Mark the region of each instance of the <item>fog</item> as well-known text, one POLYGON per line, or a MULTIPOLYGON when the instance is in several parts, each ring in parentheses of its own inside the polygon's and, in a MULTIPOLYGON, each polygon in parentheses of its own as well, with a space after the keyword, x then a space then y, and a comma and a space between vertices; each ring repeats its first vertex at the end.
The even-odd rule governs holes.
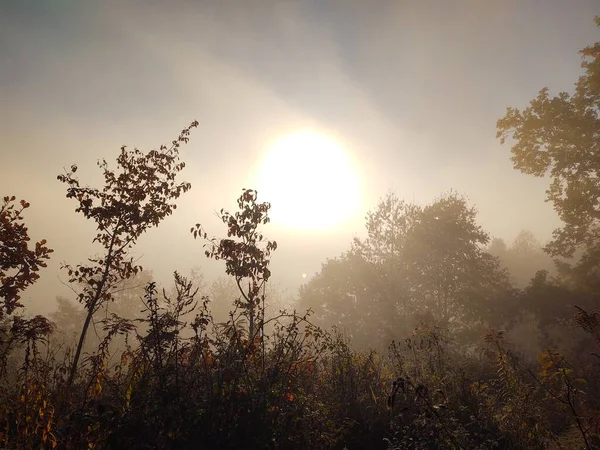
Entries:
POLYGON ((146 440, 156 448, 187 448, 206 436, 207 448, 245 448, 251 441, 261 448, 553 448, 596 448, 600 445, 599 292, 600 169, 597 164, 600 85, 599 1, 389 0, 115 1, 98 2, 25 0, 0 3, 0 245, 0 448, 139 448, 146 440), (118 188, 98 166, 102 160, 124 172, 118 188), (169 182, 190 182, 180 195, 169 182), (145 162, 126 160, 139 148, 145 162), (171 215, 161 194, 177 203, 171 215), (278 245, 253 242, 260 233, 278 245), (127 262, 129 256, 145 269, 140 273, 127 262), (39 261, 50 258, 36 279, 39 261))
POLYGON ((450 188, 466 195, 479 210, 479 222, 494 236, 511 240, 524 228, 545 242, 559 222, 551 206, 543 202, 546 183, 514 172, 507 153, 494 138, 494 124, 507 105, 522 104, 543 85, 568 89, 574 80, 579 61, 577 51, 595 38, 595 26, 590 19, 598 3, 580 0, 575 8, 564 2, 442 2, 252 2, 252 7, 239 7, 233 2, 108 2, 102 6, 84 2, 6 2, 1 6, 0 29, 0 131, 3 137, 0 190, 30 201, 29 225, 33 236, 45 236, 57 253, 41 281, 25 295, 29 301, 46 311, 53 299, 44 296, 58 288, 59 261, 79 262, 93 250, 89 244, 92 229, 74 212, 55 176, 75 162, 89 180, 95 180, 97 158, 112 159, 122 144, 147 150, 169 141, 183 125, 195 119, 201 124, 183 155, 188 166, 184 174, 194 189, 180 201, 176 214, 142 239, 136 251, 160 281, 176 269, 185 270, 197 265, 213 271, 186 231, 196 221, 216 228, 213 211, 232 205, 242 187, 256 187, 256 171, 269 139, 310 125, 338 135, 361 171, 362 211, 333 232, 302 232, 270 227, 267 234, 281 244, 274 260, 275 279, 293 291, 302 283, 301 273, 316 273, 324 259, 345 250, 353 236, 364 233, 364 214, 390 189, 409 201, 426 202, 450 188))
POLYGON ((479 223, 494 236, 510 241, 524 228, 544 243, 559 222, 550 205, 543 202, 547 180, 529 178, 513 170, 508 153, 495 139, 495 121, 508 105, 525 103, 543 85, 568 89, 577 75, 578 50, 594 39, 596 31, 590 19, 597 4, 581 1, 575 9, 564 2, 544 3, 501 2, 495 5, 467 0, 450 7, 444 2, 383 2, 368 5, 362 2, 256 2, 248 9, 226 2, 189 2, 95 6, 72 1, 52 6, 34 2, 4 5, 1 21, 0 127, 3 139, 0 185, 4 193, 27 199, 32 205, 28 219, 32 235, 46 237, 56 252, 41 281, 26 293, 27 300, 46 313, 54 303, 47 293, 61 290, 59 264, 80 262, 96 250, 90 244, 93 228, 74 212, 56 176, 72 163, 78 163, 84 180, 100 181, 95 163, 99 158, 113 159, 122 144, 146 150, 170 141, 181 127, 194 118, 201 123, 182 155, 187 164, 183 177, 192 183, 192 191, 181 199, 176 213, 141 239, 136 252, 159 281, 166 281, 174 270, 186 271, 198 265, 209 275, 220 273, 222 267, 205 260, 200 242, 194 242, 186 230, 199 221, 217 236, 222 229, 213 211, 232 207, 242 187, 256 187, 256 176, 269 139, 307 126, 337 134, 360 170, 361 212, 333 231, 289 230, 272 224, 266 234, 280 243, 273 262, 275 280, 293 293, 303 280, 300 275, 316 273, 325 259, 345 251, 354 236, 364 236, 364 216, 389 189, 408 201, 426 203, 449 188, 467 196, 479 211, 479 223))

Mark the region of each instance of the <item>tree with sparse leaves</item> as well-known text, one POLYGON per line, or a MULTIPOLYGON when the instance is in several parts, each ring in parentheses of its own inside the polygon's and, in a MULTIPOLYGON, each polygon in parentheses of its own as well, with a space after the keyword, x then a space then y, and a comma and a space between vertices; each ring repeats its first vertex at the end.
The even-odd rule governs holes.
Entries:
POLYGON ((71 369, 68 383, 70 387, 75 376, 81 352, 88 329, 94 315, 102 305, 112 299, 115 287, 121 282, 142 270, 141 266, 136 265, 130 251, 140 236, 149 229, 156 226, 176 209, 174 201, 191 188, 189 183, 176 181, 178 173, 184 169, 185 163, 180 160, 179 151, 180 144, 188 142, 191 129, 199 125, 195 120, 190 126, 184 129, 170 147, 162 145, 159 150, 154 149, 146 153, 135 148, 129 151, 124 145, 118 157, 116 169, 111 169, 105 159, 97 162, 104 175, 104 186, 100 188, 82 186, 75 174, 78 166, 74 165, 64 174, 58 176, 58 180, 68 185, 67 198, 75 199, 78 203, 77 211, 97 223, 97 233, 93 240, 103 247, 104 254, 90 258, 87 263, 74 266, 66 265, 70 283, 77 283, 80 288, 77 299, 85 306, 86 316, 71 369))
MULTIPOLYGON (((207 240, 205 255, 216 260, 224 260, 226 264, 226 273, 234 277, 242 298, 239 304, 245 311, 249 322, 248 336, 253 339, 257 331, 262 332, 262 324, 256 327, 257 312, 260 306, 264 314, 265 286, 271 275, 269 267, 271 253, 276 250, 278 244, 274 241, 267 241, 259 230, 259 226, 269 223, 268 212, 271 206, 268 202, 257 203, 257 191, 250 189, 244 189, 237 201, 239 211, 232 214, 222 209, 219 214, 222 221, 228 228, 227 239, 209 239, 201 225, 197 224, 190 230, 195 238, 200 237, 207 240)), ((264 317, 257 318, 262 321, 264 317)))

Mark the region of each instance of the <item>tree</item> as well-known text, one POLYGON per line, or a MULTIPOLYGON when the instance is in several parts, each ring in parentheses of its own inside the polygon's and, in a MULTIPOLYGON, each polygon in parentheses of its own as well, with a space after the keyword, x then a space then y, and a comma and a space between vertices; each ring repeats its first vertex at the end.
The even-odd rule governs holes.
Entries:
MULTIPOLYGON (((228 277, 220 276, 215 279, 205 288, 201 287, 201 292, 207 296, 210 300, 210 311, 216 323, 222 323, 227 322, 230 318, 230 314, 240 299, 241 295, 235 279, 228 277)), ((284 289, 270 281, 265 287, 265 308, 271 312, 276 312, 285 308, 284 289)))
POLYGON ((24 306, 20 302, 22 292, 39 279, 39 270, 45 266, 53 250, 47 247, 45 238, 36 242, 32 249, 29 244, 30 239, 27 227, 24 222, 23 211, 31 205, 23 199, 17 205, 15 196, 5 196, 0 206, 0 371, 4 372, 6 368, 6 359, 14 344, 21 343, 33 343, 48 336, 52 330, 50 322, 44 317, 39 315, 28 319, 14 312, 24 306))
POLYGON ((56 310, 49 314, 49 318, 54 324, 56 329, 60 334, 62 339, 64 339, 68 342, 76 339, 86 318, 85 310, 81 308, 76 304, 64 297, 56 297, 57 305, 58 303, 56 310))
POLYGON ((339 330, 352 339, 354 345, 366 347, 373 344, 374 337, 382 340, 390 335, 389 325, 391 302, 382 301, 380 296, 383 291, 377 282, 376 266, 368 262, 357 252, 349 251, 336 258, 328 259, 322 266, 321 271, 300 288, 297 306, 300 310, 312 309, 314 313, 311 320, 327 327, 336 326, 339 330))
POLYGON ((497 257, 501 259, 505 256, 508 251, 508 248, 506 243, 503 239, 499 238, 493 238, 487 250, 492 255, 497 257))
MULTIPOLYGON (((138 322, 138 332, 143 333, 143 324, 139 321, 143 316, 142 311, 144 307, 142 300, 145 294, 145 287, 153 281, 151 271, 143 270, 115 285, 112 294, 111 301, 103 303, 103 308, 96 313, 92 320, 93 332, 87 336, 82 349, 82 353, 93 352, 107 335, 102 324, 116 315, 120 318, 138 322)), ((59 334, 53 336, 63 341, 69 348, 79 335, 87 317, 86 309, 64 297, 57 297, 58 308, 49 316, 59 334)), ((123 336, 116 336, 111 342, 112 348, 122 348, 124 344, 123 336)))
POLYGON ((113 296, 110 303, 106 303, 106 315, 115 314, 122 318, 130 320, 140 319, 143 315, 142 313, 143 305, 142 299, 145 293, 145 287, 153 281, 152 271, 145 269, 138 272, 130 278, 122 280, 115 288, 113 292, 113 296))
POLYGON ((209 239, 199 223, 189 230, 195 238, 200 237, 209 241, 205 246, 205 255, 216 260, 224 260, 226 264, 226 273, 234 278, 242 298, 238 303, 244 310, 249 322, 248 335, 250 339, 254 338, 258 332, 263 332, 264 317, 257 317, 257 312, 265 310, 265 287, 271 275, 269 267, 271 253, 276 250, 278 244, 274 241, 267 241, 259 230, 259 226, 269 224, 268 212, 271 206, 268 202, 257 203, 257 191, 250 189, 244 189, 237 201, 239 211, 232 214, 221 209, 220 218, 227 227, 227 239, 209 239), (256 328, 256 318, 260 321, 256 328))
POLYGON ((563 347, 577 345, 583 339, 582 333, 577 333, 572 329, 566 329, 563 325, 571 319, 576 311, 574 307, 576 305, 591 310, 597 302, 596 298, 590 297, 585 291, 578 289, 572 289, 561 276, 557 278, 550 277, 547 271, 541 269, 535 275, 525 289, 521 291, 519 304, 523 310, 533 313, 535 317, 536 327, 539 334, 538 338, 541 349, 549 347, 563 347))
POLYGON ((513 294, 506 272, 500 269, 497 259, 486 253, 483 247, 490 239, 476 222, 476 210, 468 206, 465 199, 454 193, 446 194, 425 207, 405 203, 390 192, 367 217, 368 237, 364 240, 356 239, 351 251, 324 265, 320 273, 301 290, 300 297, 301 305, 314 307, 316 315, 330 324, 342 325, 360 334, 360 328, 378 330, 380 339, 385 341, 409 329, 417 316, 428 314, 440 321, 457 329, 472 320, 492 321, 501 318, 505 311, 506 299, 513 294))
POLYGON ((440 197, 425 207, 407 205, 392 198, 383 200, 372 217, 379 218, 367 227, 382 230, 381 222, 385 224, 386 233, 370 233, 370 237, 363 243, 356 241, 355 245, 367 255, 377 253, 391 255, 391 259, 383 257, 383 266, 380 272, 391 289, 390 295, 402 298, 401 310, 404 316, 427 310, 443 321, 461 320, 467 315, 481 317, 485 308, 492 306, 482 302, 483 297, 504 289, 508 286, 506 276, 499 268, 496 260, 483 251, 483 246, 489 242, 489 236, 476 222, 476 210, 468 205, 464 198, 453 192, 440 197), (398 216, 398 208, 405 213, 398 216))
POLYGON ((79 204, 76 211, 97 223, 97 233, 93 240, 103 247, 104 254, 89 259, 88 263, 75 266, 66 265, 70 283, 77 283, 81 288, 77 298, 86 310, 86 316, 69 376, 68 385, 72 384, 88 329, 94 315, 102 305, 111 300, 118 284, 141 271, 141 267, 136 265, 130 252, 139 237, 150 228, 157 226, 166 217, 172 214, 177 207, 173 201, 192 187, 188 182, 176 182, 177 175, 186 165, 179 158, 179 145, 188 142, 191 128, 197 127, 199 122, 194 122, 184 129, 170 147, 162 145, 159 150, 154 150, 144 153, 136 148, 128 151, 124 145, 117 159, 117 168, 113 171, 105 160, 98 161, 98 165, 103 173, 105 185, 101 189, 81 186, 75 174, 78 166, 74 165, 63 175, 59 175, 58 180, 68 185, 67 198, 75 199, 79 204))
POLYGON ((491 244, 487 249, 488 253, 498 258, 502 266, 507 269, 514 284, 521 289, 527 286, 537 271, 544 270, 551 274, 555 272, 554 262, 550 256, 543 251, 543 247, 529 230, 521 230, 509 247, 500 239, 494 239, 491 244))
POLYGON ((233 306, 240 297, 239 289, 235 280, 230 277, 224 277, 220 276, 210 284, 207 290, 207 295, 210 300, 210 309, 216 323, 228 322, 230 312, 233 306))
MULTIPOLYGON (((548 88, 543 88, 524 110, 509 107, 504 117, 497 121, 497 137, 503 145, 510 136, 514 141, 511 150, 514 167, 524 173, 540 177, 549 175, 552 181, 546 193, 546 201, 551 201, 564 224, 562 228, 555 230, 553 240, 545 249, 554 256, 571 257, 579 246, 591 248, 600 244, 600 160, 598 156, 600 149, 600 42, 581 50, 583 75, 579 77, 574 93, 561 92, 552 98, 548 88)), ((596 16, 596 22, 600 27, 600 16, 596 16)))
POLYGON ((484 306, 479 301, 482 294, 492 287, 485 278, 495 275, 497 262, 482 250, 489 241, 489 236, 476 222, 477 210, 468 206, 465 199, 455 193, 451 193, 437 199, 434 203, 423 208, 418 225, 412 231, 407 244, 407 256, 415 262, 411 266, 411 279, 415 281, 420 291, 416 301, 426 304, 443 321, 460 319, 466 314, 479 316, 484 306))
POLYGON ((30 241, 28 230, 23 221, 23 211, 31 205, 22 199, 17 206, 15 202, 17 198, 5 196, 0 208, 0 319, 6 314, 10 315, 18 308, 23 306, 20 302, 22 291, 37 281, 40 268, 46 267, 46 262, 53 250, 47 247, 45 238, 36 243, 33 248, 29 248, 28 242, 30 241))
POLYGON ((531 231, 527 230, 521 230, 514 240, 512 245, 511 250, 517 253, 525 255, 531 255, 538 254, 542 249, 542 247, 531 231))

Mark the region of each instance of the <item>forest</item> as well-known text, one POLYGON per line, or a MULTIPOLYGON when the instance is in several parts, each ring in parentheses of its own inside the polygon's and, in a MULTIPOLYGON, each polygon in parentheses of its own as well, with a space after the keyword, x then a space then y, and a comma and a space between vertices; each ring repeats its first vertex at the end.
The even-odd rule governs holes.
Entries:
POLYGON ((179 197, 190 194, 191 184, 180 179, 186 166, 179 152, 201 125, 194 121, 169 144, 146 152, 122 146, 114 160, 97 162, 104 184, 94 188, 79 179, 76 164, 57 177, 77 214, 94 223, 97 232, 89 238, 103 250, 82 263, 63 264, 62 270, 73 292, 72 298, 58 298, 58 309, 47 317, 33 314, 23 306, 22 294, 44 274, 44 268, 53 255, 52 242, 29 234, 27 223, 28 202, 7 193, 0 205, 0 449, 420 449, 600 449, 600 113, 600 41, 582 50, 582 71, 573 91, 554 94, 546 87, 523 108, 509 107, 496 124, 497 139, 508 149, 515 171, 548 180, 547 197, 563 223, 546 246, 525 229, 511 244, 491 237, 478 222, 477 211, 459 192, 445 192, 428 204, 410 203, 391 191, 366 216, 366 238, 355 238, 344 253, 323 263, 320 271, 301 286, 293 305, 282 305, 270 283, 270 260, 278 245, 267 237, 270 206, 254 189, 242 189, 235 212, 221 210, 222 230, 208 230, 200 223, 188 224, 189 241, 207 258, 223 262, 224 277, 207 284, 201 272, 174 273, 171 286, 159 286, 133 253, 139 238, 176 212, 179 197))

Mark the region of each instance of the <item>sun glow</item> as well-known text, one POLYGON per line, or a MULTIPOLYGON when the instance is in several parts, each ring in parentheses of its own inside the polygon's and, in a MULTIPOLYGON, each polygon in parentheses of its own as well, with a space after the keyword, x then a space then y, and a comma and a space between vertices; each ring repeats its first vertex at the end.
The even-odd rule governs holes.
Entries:
POLYGON ((334 229, 354 216, 360 209, 360 195, 359 178, 348 155, 336 140, 319 133, 304 131, 287 135, 275 141, 268 149, 258 175, 258 190, 260 198, 273 204, 271 216, 273 223, 294 229, 302 229, 321 230, 334 229))

